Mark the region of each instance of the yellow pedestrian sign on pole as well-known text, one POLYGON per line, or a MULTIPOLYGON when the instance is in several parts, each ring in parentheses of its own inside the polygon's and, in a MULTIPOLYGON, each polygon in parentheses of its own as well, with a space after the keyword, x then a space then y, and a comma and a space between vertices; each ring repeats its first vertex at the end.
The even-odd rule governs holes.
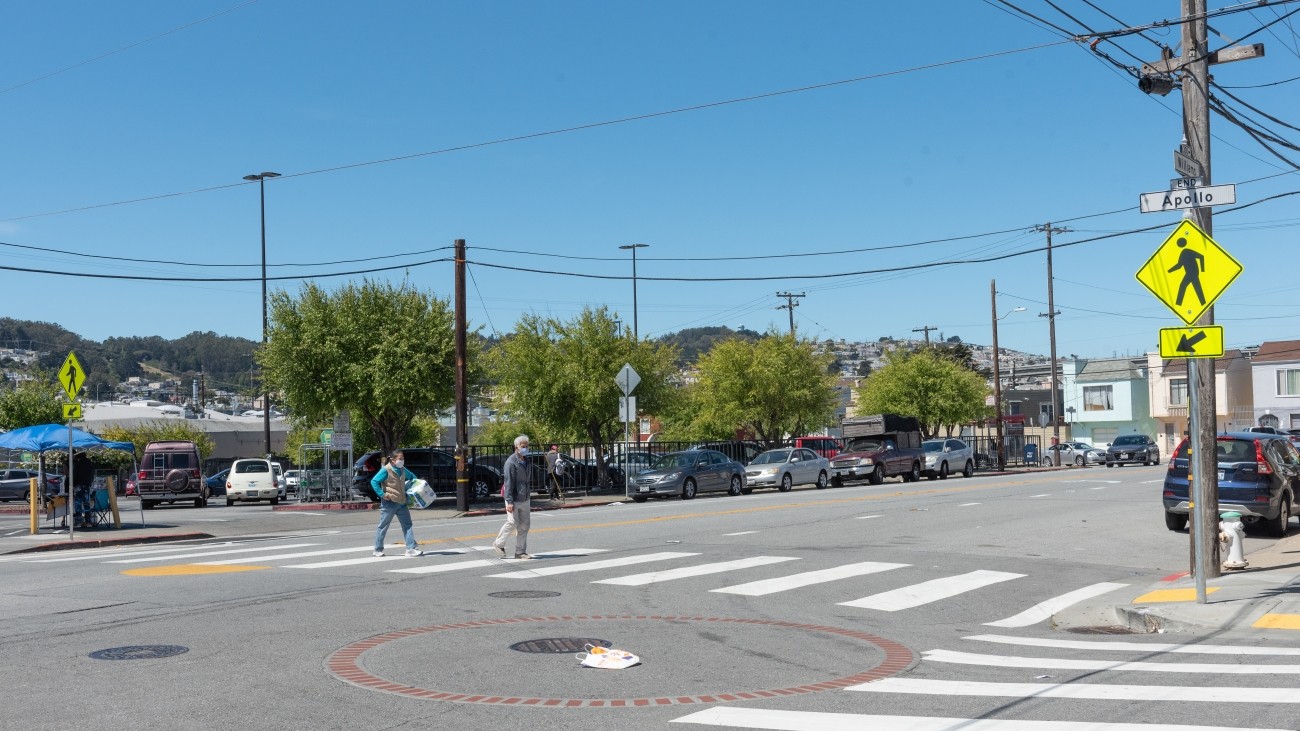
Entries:
POLYGON ((1160 352, 1163 359, 1183 358, 1215 358, 1224 356, 1224 335, 1222 326, 1160 328, 1159 332, 1160 352))
POLYGON ((72 402, 74 403, 63 403, 62 406, 63 418, 66 420, 79 420, 83 418, 82 413, 82 407, 80 403, 72 402))
POLYGON ((85 380, 85 373, 74 352, 70 352, 58 372, 58 379, 69 400, 76 401, 79 392, 85 380))
POLYGON ((1184 220, 1136 273, 1136 278, 1188 325, 1194 325, 1243 270, 1243 266, 1201 229, 1189 220, 1184 220))

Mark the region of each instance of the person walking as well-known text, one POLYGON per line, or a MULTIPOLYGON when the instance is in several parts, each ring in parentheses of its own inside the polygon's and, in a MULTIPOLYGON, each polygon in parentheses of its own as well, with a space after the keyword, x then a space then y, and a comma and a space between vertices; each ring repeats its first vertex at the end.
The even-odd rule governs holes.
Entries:
POLYGON ((515 450, 503 465, 504 480, 503 493, 507 518, 493 543, 498 558, 506 558, 505 544, 512 531, 515 535, 515 548, 514 559, 529 559, 533 557, 527 553, 527 536, 530 526, 531 469, 526 459, 528 453, 529 439, 526 435, 520 435, 513 440, 515 450))
POLYGON ((557 471, 557 464, 560 458, 558 450, 558 445, 552 444, 545 457, 547 465, 548 483, 551 498, 554 500, 564 500, 563 489, 560 483, 557 471))
POLYGON ((387 461, 371 480, 371 487, 380 499, 380 508, 381 516, 375 535, 373 557, 384 557, 384 539, 393 517, 397 517, 403 530, 406 548, 405 557, 415 557, 423 555, 415 539, 411 516, 406 503, 406 489, 409 481, 418 477, 404 466, 404 454, 400 449, 391 452, 387 461))

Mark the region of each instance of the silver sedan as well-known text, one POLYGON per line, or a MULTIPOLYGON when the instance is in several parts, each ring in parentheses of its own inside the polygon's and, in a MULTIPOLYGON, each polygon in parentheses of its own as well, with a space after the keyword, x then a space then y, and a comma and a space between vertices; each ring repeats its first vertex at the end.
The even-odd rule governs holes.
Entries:
POLYGON ((1058 445, 1050 446, 1044 450, 1041 461, 1042 466, 1054 466, 1055 462, 1054 450, 1060 449, 1060 464, 1064 466, 1072 465, 1081 467, 1091 465, 1105 464, 1106 458, 1105 450, 1096 448, 1081 442, 1063 442, 1058 445))

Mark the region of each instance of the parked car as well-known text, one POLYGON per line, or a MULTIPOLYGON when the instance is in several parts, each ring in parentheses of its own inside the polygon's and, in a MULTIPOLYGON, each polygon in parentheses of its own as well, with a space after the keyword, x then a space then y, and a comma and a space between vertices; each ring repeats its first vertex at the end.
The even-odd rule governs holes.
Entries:
POLYGON ((302 471, 296 469, 285 471, 284 476, 287 492, 297 495, 298 491, 298 487, 301 480, 302 471))
MULTIPOLYGON (((403 448, 405 467, 418 477, 427 481, 434 490, 437 497, 456 497, 456 472, 455 457, 451 452, 425 447, 403 448)), ((469 497, 471 502, 483 501, 499 497, 502 480, 500 472, 485 465, 472 462, 468 465, 470 470, 469 497)), ((380 502, 371 487, 370 482, 382 465, 381 452, 375 451, 363 454, 355 463, 352 489, 354 496, 380 502)))
POLYGON ((230 468, 227 468, 205 479, 205 483, 209 490, 210 496, 225 496, 225 484, 230 468))
POLYGON ((721 490, 733 495, 740 495, 745 487, 745 466, 721 452, 705 449, 694 449, 661 455, 648 471, 638 474, 631 482, 632 498, 637 503, 645 502, 649 497, 662 497, 680 495, 684 501, 692 499, 701 491, 721 490))
POLYGON ((752 460, 764 451, 763 446, 756 442, 744 440, 731 440, 729 441, 719 441, 700 443, 690 448, 696 450, 712 450, 722 452, 730 459, 745 465, 749 464, 752 460))
POLYGON ((226 506, 233 506, 236 501, 250 501, 267 500, 272 505, 279 504, 280 494, 272 461, 265 459, 240 459, 233 463, 227 476, 226 487, 226 506))
POLYGON ((898 475, 906 482, 919 481, 924 460, 919 422, 914 418, 890 413, 844 419, 842 425, 845 435, 844 450, 831 461, 832 484, 839 486, 846 480, 867 479, 872 484, 880 484, 886 477, 898 475))
POLYGON ((928 479, 947 479, 950 474, 959 473, 968 478, 973 476, 974 468, 974 458, 973 449, 963 440, 951 438, 926 440, 922 442, 922 448, 925 454, 925 461, 922 471, 928 479))
POLYGON ((1258 433, 1278 435, 1284 435, 1288 434, 1288 431, 1278 427, 1268 426, 1251 426, 1243 429, 1242 431, 1246 433, 1258 433))
POLYGON ((806 436, 795 438, 793 446, 797 448, 804 448, 811 449, 819 455, 828 459, 835 457, 842 448, 842 444, 840 440, 836 438, 827 436, 806 436))
POLYGON ((823 489, 828 485, 829 460, 806 448, 783 448, 765 451, 750 462, 745 471, 745 486, 742 491, 747 494, 757 487, 776 487, 782 492, 789 492, 795 484, 813 484, 818 489, 823 489))
MULTIPOLYGON (((579 460, 567 453, 559 453, 559 459, 565 462, 564 475, 561 476, 561 484, 565 489, 599 487, 600 483, 598 467, 579 460)), ((534 493, 546 495, 550 493, 551 487, 548 483, 548 476, 545 452, 537 452, 528 454, 527 460, 532 468, 532 480, 534 493)), ((608 484, 620 489, 625 485, 623 470, 610 463, 607 467, 608 484)))
POLYGON ((206 506, 209 494, 200 471, 201 464, 197 445, 192 441, 176 440, 150 442, 145 448, 138 474, 138 489, 143 509, 151 509, 161 502, 173 503, 185 500, 192 500, 196 508, 206 506))
MULTIPOLYGON (((6 469, 0 471, 0 502, 8 502, 13 500, 26 501, 30 498, 30 481, 38 476, 38 470, 20 469, 6 469)), ((47 474, 43 499, 59 492, 62 484, 61 476, 47 474)))
POLYGON ((284 476, 284 471, 282 466, 277 462, 271 462, 275 476, 275 480, 278 492, 279 499, 287 499, 287 482, 284 476))
POLYGON ((1118 436, 1107 448, 1106 459, 1106 467, 1127 464, 1135 464, 1154 465, 1159 464, 1161 459, 1158 445, 1150 436, 1137 434, 1118 436))
POLYGON ((1044 450, 1041 462, 1042 466, 1055 466, 1055 452, 1060 450, 1060 465, 1068 465, 1083 466, 1106 463, 1106 450, 1092 446, 1082 442, 1063 442, 1057 445, 1051 445, 1044 450))
MULTIPOLYGON (((1281 537, 1286 534, 1291 516, 1297 514, 1296 495, 1300 485, 1300 454, 1285 436, 1245 432, 1238 432, 1216 436, 1218 500, 1220 512, 1235 511, 1241 514, 1246 525, 1261 525, 1270 536, 1281 537)), ((1171 530, 1181 530, 1187 526, 1190 510, 1188 479, 1189 461, 1187 453, 1188 439, 1184 438, 1175 450, 1164 481, 1163 496, 1166 526, 1171 530)))

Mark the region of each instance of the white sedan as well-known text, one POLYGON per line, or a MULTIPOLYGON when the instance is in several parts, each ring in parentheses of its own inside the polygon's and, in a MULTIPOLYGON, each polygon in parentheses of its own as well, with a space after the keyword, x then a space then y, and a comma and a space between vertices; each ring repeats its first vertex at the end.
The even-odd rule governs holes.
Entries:
POLYGON ((974 461, 973 448, 962 440, 949 438, 922 441, 922 445, 925 455, 925 464, 922 471, 928 479, 946 479, 951 474, 960 472, 964 477, 972 477, 974 470, 974 461))
POLYGON ((765 451, 754 458, 746 468, 744 493, 749 493, 754 487, 777 487, 781 492, 790 491, 795 484, 813 484, 819 489, 824 489, 828 483, 829 460, 806 448, 784 448, 765 451))

